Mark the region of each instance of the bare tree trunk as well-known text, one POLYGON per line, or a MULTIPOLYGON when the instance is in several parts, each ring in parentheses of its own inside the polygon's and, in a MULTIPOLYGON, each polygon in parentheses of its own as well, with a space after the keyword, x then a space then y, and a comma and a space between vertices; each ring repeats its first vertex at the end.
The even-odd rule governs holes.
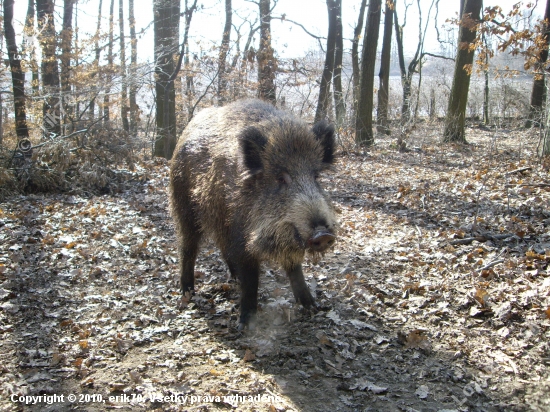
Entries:
POLYGON ((73 8, 76 0, 64 0, 63 26, 61 33, 61 86, 62 106, 64 110, 65 123, 68 127, 65 133, 70 133, 72 130, 73 111, 69 102, 69 98, 71 93, 71 60, 72 44, 73 30, 72 26, 73 8))
POLYGON ((274 104, 276 103, 275 72, 276 70, 276 63, 273 49, 271 45, 271 25, 270 27, 271 15, 270 0, 259 0, 260 22, 260 40, 259 49, 257 54, 258 68, 258 98, 266 100, 274 104))
MULTIPOLYGON (((100 58, 101 50, 99 46, 99 39, 101 27, 102 10, 102 6, 103 0, 99 0, 98 15, 96 30, 94 38, 94 43, 95 55, 93 63, 92 62, 93 69, 92 73, 90 77, 93 79, 96 77, 99 70, 99 62, 100 58)), ((95 107, 96 93, 94 92, 89 108, 89 118, 92 122, 95 117, 95 107)), ((98 90, 97 85, 94 84, 93 87, 94 91, 98 90)))
POLYGON ((336 33, 337 17, 338 13, 337 8, 337 1, 333 0, 326 0, 328 15, 328 25, 327 44, 324 67, 320 84, 318 102, 314 121, 317 122, 328 117, 328 111, 330 99, 330 90, 333 74, 335 62, 336 33))
POLYGON ((113 76, 113 54, 114 32, 114 6, 115 0, 111 0, 110 6, 109 19, 109 36, 108 49, 107 60, 108 64, 107 71, 106 88, 105 92, 103 105, 104 117, 104 122, 108 123, 110 120, 110 98, 111 88, 113 76))
POLYGON ((134 14, 134 0, 129 0, 129 18, 130 28, 131 50, 130 78, 129 95, 130 125, 129 124, 130 135, 133 137, 137 136, 138 128, 137 122, 138 120, 138 110, 136 97, 137 91, 137 39, 135 26, 136 24, 134 14))
POLYGON ((28 44, 28 41, 34 37, 35 33, 35 0, 29 0, 25 22, 24 31, 25 34, 23 43, 22 52, 24 55, 28 50, 29 54, 29 61, 32 74, 31 87, 32 87, 33 95, 38 95, 39 91, 39 71, 36 56, 35 44, 28 44))
POLYGON ((26 118, 26 100, 24 86, 24 73, 22 70, 20 56, 17 49, 16 38, 13 25, 14 11, 14 0, 4 0, 3 4, 4 12, 4 30, 12 79, 14 102, 15 123, 17 140, 28 139, 29 135, 26 118))
POLYGON ((353 101, 354 117, 357 113, 357 106, 359 98, 360 73, 359 60, 359 51, 358 53, 359 40, 361 36, 366 6, 366 0, 362 0, 361 2, 358 20, 357 24, 354 30, 354 37, 352 43, 352 49, 351 53, 352 63, 353 94, 353 101))
POLYGON ((545 30, 544 39, 545 47, 540 51, 538 62, 536 69, 538 73, 535 76, 532 89, 529 114, 528 120, 526 122, 525 126, 530 128, 533 124, 540 125, 542 120, 543 106, 546 99, 546 91, 545 80, 546 76, 540 73, 545 70, 545 64, 548 58, 548 48, 550 36, 549 35, 550 28, 548 24, 550 20, 550 0, 547 0, 546 5, 544 18, 545 30))
MULTIPOLYGON (((489 85, 489 56, 486 52, 485 57, 484 82, 484 89, 483 112, 483 123, 488 126, 490 124, 489 107, 490 102, 489 97, 489 90, 490 92, 489 85)), ((483 34, 484 45, 487 49, 487 40, 485 34, 483 34)))
POLYGON ((342 75, 343 53, 343 39, 342 16, 342 0, 335 0, 337 17, 336 18, 335 43, 335 55, 333 76, 334 92, 334 100, 336 116, 336 123, 337 127, 342 127, 345 117, 345 107, 342 89, 342 75))
POLYGON ((183 47, 185 48, 184 55, 184 63, 186 70, 185 80, 186 88, 185 92, 187 109, 187 117, 186 121, 188 122, 192 119, 194 110, 193 104, 194 90, 194 83, 190 65, 188 35, 193 14, 197 6, 197 0, 194 0, 193 5, 189 8, 187 0, 185 0, 185 13, 184 11, 185 19, 184 35, 183 42, 183 47))
POLYGON ((155 142, 154 155, 171 159, 177 141, 176 130, 175 91, 171 77, 175 72, 174 55, 178 52, 179 38, 179 25, 180 5, 179 0, 155 0, 154 5, 155 60, 156 64, 155 70, 156 78, 156 111, 157 137, 155 142))
POLYGON ((364 37, 361 64, 361 72, 360 91, 356 121, 356 135, 355 139, 357 144, 368 147, 374 145, 373 124, 372 120, 373 104, 374 73, 381 15, 381 0, 370 0, 367 14, 366 33, 364 37))
MULTIPOLYGON (((3 95, 4 94, 0 93, 0 147, 2 147, 3 143, 3 95)), ((3 38, 3 29, 0 29, 0 50, 3 50, 4 43, 3 38)), ((0 22, 1 26, 2 22, 0 22)))
POLYGON ((455 69, 452 87, 450 95, 443 139, 446 142, 452 142, 467 143, 465 136, 465 115, 469 89, 471 68, 474 58, 474 51, 469 49, 476 37, 477 25, 479 21, 482 4, 482 0, 465 0, 465 3, 459 29, 458 48, 456 59, 455 69))
MULTIPOLYGON (((546 104, 545 109, 546 112, 545 115, 546 124, 545 125, 542 141, 542 145, 540 149, 540 155, 545 157, 550 155, 550 104, 546 104)), ((546 91, 548 94, 548 89, 550 86, 546 80, 544 80, 547 89, 546 91)), ((547 73, 545 72, 544 76, 547 76, 547 73)))
POLYGON ((379 74, 378 108, 377 113, 377 130, 379 133, 390 134, 388 115, 389 87, 390 62, 391 54, 391 42, 393 27, 393 1, 389 0, 386 4, 384 22, 384 30, 381 57, 381 64, 379 74))
MULTIPOLYGON (((397 52, 400 71, 403 94, 401 116, 401 123, 403 124, 407 123, 409 119, 410 109, 409 105, 410 101, 410 79, 407 74, 404 57, 403 34, 403 27, 399 25, 397 13, 396 9, 394 7, 394 22, 396 38, 397 52)), ((406 10, 405 15, 406 17, 406 10)))
POLYGON ((249 22, 250 26, 250 29, 245 46, 243 49, 241 57, 241 63, 239 71, 239 86, 237 89, 237 96, 239 97, 245 95, 245 91, 248 87, 248 63, 254 61, 250 48, 253 38, 255 34, 260 28, 260 26, 254 27, 255 21, 254 24, 249 22))
POLYGON ((221 107, 227 102, 227 84, 226 61, 229 46, 232 23, 232 7, 231 0, 225 0, 225 16, 226 16, 224 29, 222 37, 222 40, 219 52, 219 64, 218 87, 218 102, 221 107))
POLYGON ((120 37, 119 41, 120 45, 120 64, 121 86, 121 94, 120 109, 121 117, 123 128, 126 132, 129 132, 128 112, 127 79, 126 67, 125 44, 124 19, 123 4, 123 0, 119 0, 119 27, 120 37))
POLYGON ((36 0, 38 23, 39 33, 39 37, 42 49, 42 61, 41 65, 42 79, 42 91, 45 99, 43 107, 43 125, 45 134, 49 137, 59 136, 61 133, 61 103, 59 99, 59 71, 56 53, 57 41, 54 22, 54 0, 36 0))

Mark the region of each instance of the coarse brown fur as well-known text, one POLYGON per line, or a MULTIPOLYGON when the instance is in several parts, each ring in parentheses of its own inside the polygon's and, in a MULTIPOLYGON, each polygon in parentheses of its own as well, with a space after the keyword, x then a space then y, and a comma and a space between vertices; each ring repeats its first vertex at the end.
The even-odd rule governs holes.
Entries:
POLYGON ((330 167, 333 161, 334 129, 325 122, 320 122, 311 129, 302 121, 259 100, 245 100, 220 108, 212 108, 201 111, 188 125, 180 138, 171 164, 170 179, 170 196, 172 212, 175 219, 179 241, 182 291, 194 290, 194 265, 201 236, 210 236, 219 247, 232 275, 241 280, 241 326, 246 325, 256 312, 260 261, 269 260, 279 263, 287 271, 295 297, 305 306, 315 305, 304 279, 300 265, 307 249, 322 252, 332 243, 337 225, 333 208, 329 199, 316 180, 318 173, 330 167), (318 237, 324 239, 315 249, 311 240, 318 237))

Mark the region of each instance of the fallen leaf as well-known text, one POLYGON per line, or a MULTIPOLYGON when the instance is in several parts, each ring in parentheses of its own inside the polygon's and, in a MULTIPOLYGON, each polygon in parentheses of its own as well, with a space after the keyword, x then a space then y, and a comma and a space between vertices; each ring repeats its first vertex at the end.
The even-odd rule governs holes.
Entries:
POLYGON ((254 360, 255 360, 256 357, 254 353, 249 349, 247 349, 243 358, 244 361, 246 362, 250 362, 254 360))
POLYGON ((488 303, 489 296, 488 292, 484 289, 476 289, 475 296, 474 294, 474 299, 478 302, 484 307, 486 307, 487 301, 488 303))
POLYGON ((419 330, 412 330, 407 336, 405 344, 406 348, 416 348, 426 350, 431 350, 431 345, 427 338, 423 333, 423 331, 419 330))

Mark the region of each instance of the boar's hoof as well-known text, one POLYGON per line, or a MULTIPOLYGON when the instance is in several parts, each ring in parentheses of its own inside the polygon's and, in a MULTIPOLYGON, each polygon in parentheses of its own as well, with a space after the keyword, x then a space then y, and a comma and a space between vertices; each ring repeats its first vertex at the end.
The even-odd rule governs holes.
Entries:
POLYGON ((311 251, 318 252, 323 252, 334 244, 336 237, 335 235, 327 231, 319 231, 314 234, 307 242, 308 247, 311 251))
POLYGON ((256 317, 253 315, 252 315, 244 317, 242 315, 239 321, 238 328, 237 328, 239 332, 243 332, 246 330, 252 332, 256 330, 256 317))
POLYGON ((181 288, 183 296, 184 295, 186 294, 195 295, 195 292, 194 285, 183 284, 181 288))

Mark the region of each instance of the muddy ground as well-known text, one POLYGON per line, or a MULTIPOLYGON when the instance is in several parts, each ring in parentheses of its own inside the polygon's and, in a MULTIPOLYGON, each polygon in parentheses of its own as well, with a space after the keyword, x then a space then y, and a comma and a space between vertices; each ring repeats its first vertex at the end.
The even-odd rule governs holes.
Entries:
POLYGON ((296 306, 287 280, 279 268, 266 265, 261 278, 259 324, 256 332, 243 335, 237 331, 238 289, 213 243, 205 244, 196 266, 198 292, 191 300, 182 297, 178 289, 176 239, 167 207, 167 166, 161 163, 141 165, 121 193, 95 197, 79 191, 66 194, 39 194, 13 197, 0 204, 0 409, 37 411, 102 410, 303 411, 550 411, 550 273, 550 183, 547 164, 535 157, 538 135, 516 130, 468 130, 469 147, 454 147, 438 144, 439 129, 415 130, 404 153, 396 152, 390 139, 380 139, 370 153, 339 152, 337 170, 323 179, 340 212, 341 230, 338 245, 319 262, 306 261, 305 276, 321 308, 316 314, 307 313, 296 306))

